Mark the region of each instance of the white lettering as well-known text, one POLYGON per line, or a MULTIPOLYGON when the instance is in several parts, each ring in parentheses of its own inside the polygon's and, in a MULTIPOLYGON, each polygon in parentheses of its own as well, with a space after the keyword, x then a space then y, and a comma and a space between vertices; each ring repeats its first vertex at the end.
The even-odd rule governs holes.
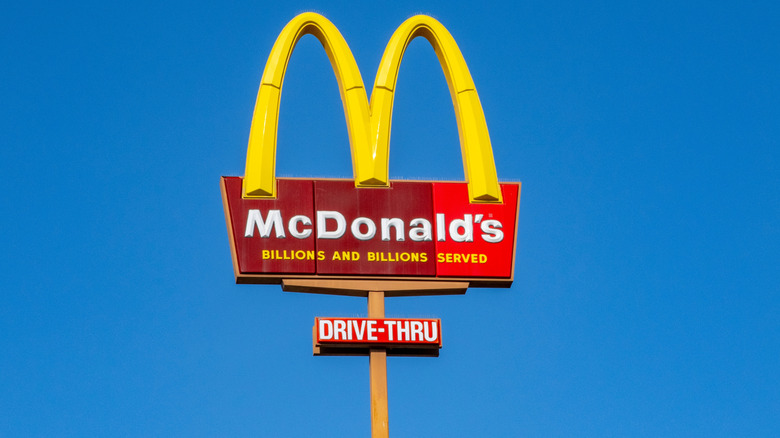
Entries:
MULTIPOLYGON (((347 325, 346 321, 342 320, 334 320, 334 335, 333 340, 347 340, 347 334, 346 329, 347 325), (339 334, 341 336, 339 339, 339 334)), ((348 338, 351 339, 351 336, 348 338)))
POLYGON ((390 241, 390 227, 395 227, 396 231, 396 241, 405 241, 404 232, 404 224, 402 220, 398 218, 393 218, 389 219, 385 218, 381 218, 381 241, 390 241))
POLYGON ((317 238, 326 239, 337 239, 342 237, 346 230, 346 220, 342 214, 336 211, 317 211, 317 238), (328 219, 336 220, 337 226, 336 230, 328 231, 326 221, 328 219))
POLYGON ((255 228, 257 228, 260 233, 260 238, 268 238, 273 227, 275 230, 275 234, 277 238, 284 238, 285 236, 280 210, 269 210, 267 218, 267 221, 264 221, 259 209, 250 209, 248 212, 247 221, 245 231, 245 237, 253 237, 255 228))
POLYGON ((363 241, 372 239, 376 233, 376 226, 374 222, 370 219, 365 217, 359 217, 353 221, 351 225, 351 231, 354 237, 358 239, 363 241), (361 233, 360 228, 361 225, 366 225, 367 229, 367 233, 361 233))
POLYGON ((463 219, 456 219, 451 222, 449 226, 449 234, 452 239, 457 242, 473 242, 473 231, 472 214, 465 214, 463 219), (460 227, 464 230, 461 234, 457 231, 460 227))
POLYGON ((423 341, 423 323, 420 321, 411 321, 411 330, 410 341, 423 341))
POLYGON ((332 321, 328 320, 320 319, 319 321, 318 334, 320 339, 325 340, 329 340, 333 338, 333 325, 332 321))
POLYGON ((446 241, 445 215, 441 213, 436 213, 436 229, 437 241, 442 241, 440 242, 446 241))
POLYGON ((291 235, 296 238, 300 239, 304 239, 308 237, 312 234, 312 229, 305 229, 301 231, 298 231, 297 223, 301 223, 308 226, 312 225, 311 219, 303 215, 297 215, 292 217, 288 225, 288 229, 291 235))
POLYGON ((397 327, 398 337, 398 341, 410 341, 410 335, 409 320, 405 321, 398 321, 397 327))
POLYGON ((396 325, 397 321, 391 321, 385 320, 384 323, 385 324, 388 335, 388 340, 390 341, 394 341, 394 331, 393 331, 396 325))
POLYGON ((355 333, 356 335, 356 339, 360 341, 363 340, 366 328, 366 320, 361 320, 359 324, 357 320, 351 320, 352 324, 352 329, 355 333))
POLYGON ((410 226, 416 228, 410 228, 409 232, 409 236, 412 241, 432 241, 432 227, 430 221, 422 218, 415 218, 410 222, 410 226))
POLYGON ((490 219, 492 220, 487 220, 481 223, 481 231, 486 234, 482 234, 482 238, 487 242, 492 243, 497 243, 502 241, 504 236, 503 230, 501 232, 502 224, 498 220, 494 220, 490 219))
POLYGON ((425 332, 424 337, 426 342, 433 342, 437 340, 438 336, 438 327, 436 321, 427 321, 425 325, 425 332), (429 330, 430 327, 430 332, 429 330))
MULTIPOLYGON (((497 243, 504 240, 503 224, 499 220, 491 219, 483 220, 484 214, 464 214, 462 219, 454 219, 448 224, 444 213, 437 213, 435 220, 436 240, 442 242, 447 241, 447 234, 454 242, 474 242, 474 223, 478 224, 482 233, 480 237, 486 242, 497 243)), ((286 238, 284 223, 280 210, 268 210, 265 218, 259 209, 248 209, 244 237, 254 237, 256 229, 261 238, 269 238, 273 234, 277 238, 286 238)), ((318 239, 341 239, 346 232, 347 221, 344 215, 337 211, 316 211, 316 230, 318 239)), ((433 227, 430 220, 423 218, 414 218, 409 221, 408 238, 415 242, 429 242, 433 240, 433 227)), ((351 222, 350 230, 355 239, 367 241, 374 239, 377 233, 377 225, 373 219, 366 217, 358 217, 351 222)), ((289 220, 286 229, 295 239, 305 239, 311 237, 314 231, 311 217, 303 215, 295 215, 289 220)), ((400 218, 381 218, 381 241, 392 241, 392 229, 395 228, 395 241, 405 241, 405 221, 400 218)))
POLYGON ((367 326, 367 340, 370 341, 377 341, 378 339, 376 335, 374 334, 377 332, 377 328, 375 326, 377 321, 375 320, 369 320, 367 326))

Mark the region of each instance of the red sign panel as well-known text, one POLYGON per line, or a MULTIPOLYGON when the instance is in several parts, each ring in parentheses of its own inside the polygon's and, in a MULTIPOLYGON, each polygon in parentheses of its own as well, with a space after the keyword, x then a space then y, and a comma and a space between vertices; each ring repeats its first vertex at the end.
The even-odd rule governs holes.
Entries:
POLYGON ((231 240, 235 243, 234 262, 238 263, 239 271, 243 273, 270 273, 315 274, 317 254, 316 255, 315 237, 311 229, 314 214, 313 197, 313 187, 311 181, 288 179, 277 180, 280 195, 275 199, 241 199, 241 180, 237 178, 223 178, 225 191, 230 203, 230 217, 237 219, 230 221, 231 240))
POLYGON ((315 342, 320 345, 359 346, 371 345, 376 346, 436 346, 441 348, 441 323, 439 319, 379 319, 357 318, 315 318, 315 342))
POLYGON ((327 256, 317 266, 318 274, 338 274, 412 276, 435 276, 434 245, 432 239, 409 237, 408 232, 415 228, 417 218, 429 218, 431 213, 432 195, 430 184, 409 182, 393 182, 389 188, 374 188, 356 189, 353 181, 325 181, 314 181, 315 195, 314 203, 320 219, 324 212, 331 212, 323 227, 325 234, 338 227, 334 218, 344 217, 345 232, 336 238, 320 238, 317 242, 318 249, 323 250, 327 256))
POLYGON ((476 286, 508 286, 512 282, 520 183, 501 184, 503 203, 469 203, 467 183, 391 181, 388 188, 355 188, 353 180, 325 180, 277 179, 277 197, 273 199, 244 199, 241 195, 241 177, 222 177, 223 197, 237 282, 274 283, 286 278, 351 278, 439 280, 465 280, 476 286))
POLYGON ((437 275, 444 277, 493 277, 506 278, 511 276, 514 259, 515 231, 519 185, 501 184, 502 196, 505 204, 469 204, 467 185, 463 183, 433 183, 433 201, 436 214, 437 226, 448 231, 437 234, 436 245, 436 263, 437 275))

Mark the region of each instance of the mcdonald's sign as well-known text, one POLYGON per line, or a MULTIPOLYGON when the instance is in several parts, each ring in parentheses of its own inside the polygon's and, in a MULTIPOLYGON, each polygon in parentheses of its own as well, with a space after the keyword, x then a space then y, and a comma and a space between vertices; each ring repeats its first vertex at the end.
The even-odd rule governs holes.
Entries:
POLYGON ((262 78, 251 125, 244 177, 222 177, 221 188, 237 283, 278 283, 285 279, 360 279, 438 281, 466 281, 472 286, 510 286, 513 276, 520 183, 498 183, 488 130, 479 97, 465 61, 453 37, 437 20, 427 16, 415 16, 402 23, 392 36, 382 58, 369 102, 355 59, 338 29, 322 15, 304 12, 286 25, 274 44, 262 78), (298 40, 307 33, 316 37, 325 49, 338 81, 348 131, 353 168, 354 180, 275 178, 276 135, 282 85, 287 64, 298 40), (392 181, 388 179, 389 138, 396 80, 404 51, 413 38, 420 36, 430 41, 442 67, 451 94, 458 125, 466 182, 392 181))

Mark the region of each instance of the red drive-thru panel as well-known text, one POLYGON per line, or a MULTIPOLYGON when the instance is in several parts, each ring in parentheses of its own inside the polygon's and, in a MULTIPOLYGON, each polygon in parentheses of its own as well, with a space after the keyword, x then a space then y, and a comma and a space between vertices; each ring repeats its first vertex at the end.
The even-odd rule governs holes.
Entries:
POLYGON ((434 210, 436 214, 436 253, 437 275, 443 277, 493 277, 506 278, 511 276, 514 263, 515 232, 518 202, 519 185, 513 184, 501 184, 503 204, 469 204, 467 185, 460 183, 433 183, 434 210))
POLYGON ((351 318, 327 318, 317 317, 315 321, 315 343, 321 345, 332 344, 342 346, 354 345, 359 346, 369 345, 374 346, 400 345, 407 346, 433 346, 441 348, 442 344, 441 335, 441 321, 437 319, 389 319, 351 318))
POLYGON ((434 245, 431 237, 425 235, 426 224, 432 216, 432 197, 430 184, 409 182, 392 182, 389 188, 356 188, 352 181, 317 180, 314 184, 318 232, 317 249, 324 252, 325 259, 317 262, 317 273, 324 274, 385 275, 402 276, 435 276, 434 245))

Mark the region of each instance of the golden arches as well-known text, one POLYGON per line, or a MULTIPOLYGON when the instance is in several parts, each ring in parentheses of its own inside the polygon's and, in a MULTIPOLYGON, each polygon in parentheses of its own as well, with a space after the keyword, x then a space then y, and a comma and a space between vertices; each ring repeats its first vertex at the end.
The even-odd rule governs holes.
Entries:
POLYGON ((388 186, 389 144, 395 84, 403 54, 411 40, 419 36, 425 37, 433 46, 444 72, 452 98, 458 124, 465 174, 471 202, 501 202, 501 192, 498 184, 489 136, 481 104, 466 63, 454 39, 444 26, 431 17, 419 15, 406 20, 391 37, 380 64, 369 104, 357 65, 346 42, 336 27, 323 16, 313 13, 304 13, 294 18, 280 33, 269 57, 258 94, 250 134, 243 190, 244 197, 275 197, 275 152, 281 89, 288 62, 296 43, 303 35, 310 34, 318 38, 330 60, 338 81, 349 135, 355 183, 358 187, 388 186))

